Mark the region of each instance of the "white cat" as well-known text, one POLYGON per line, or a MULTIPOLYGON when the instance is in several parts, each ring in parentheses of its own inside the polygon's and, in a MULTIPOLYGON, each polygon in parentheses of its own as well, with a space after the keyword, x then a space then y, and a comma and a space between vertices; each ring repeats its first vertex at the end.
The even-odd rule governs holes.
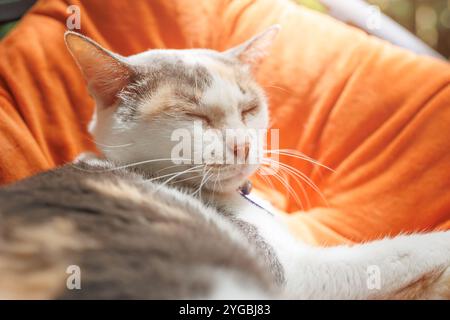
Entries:
MULTIPOLYGON (((66 33, 67 45, 87 80, 90 92, 96 101, 96 112, 89 128, 105 157, 121 166, 132 166, 152 176, 191 188, 203 201, 240 222, 251 241, 265 243, 261 250, 268 266, 284 289, 283 297, 307 299, 375 299, 450 298, 450 232, 436 232, 427 234, 405 235, 358 245, 327 248, 312 247, 301 243, 292 237, 280 217, 268 213, 247 200, 237 190, 259 167, 245 161, 260 148, 259 142, 251 138, 226 141, 218 133, 228 129, 266 129, 268 125, 268 109, 263 91, 253 79, 252 74, 280 28, 274 26, 239 46, 224 52, 203 49, 187 50, 152 50, 124 58, 108 51, 89 39, 73 32, 66 33), (216 146, 228 155, 244 161, 239 164, 225 164, 213 153, 199 165, 188 163, 173 165, 173 150, 179 141, 171 139, 174 131, 182 129, 194 135, 194 121, 203 123, 203 129, 217 129, 216 146)), ((211 297, 247 297, 246 288, 236 283, 229 283, 225 275, 218 278, 217 291, 211 297)), ((256 294, 251 297, 265 297, 264 293, 256 294)), ((196 155, 195 150, 189 157, 189 161, 196 155)))

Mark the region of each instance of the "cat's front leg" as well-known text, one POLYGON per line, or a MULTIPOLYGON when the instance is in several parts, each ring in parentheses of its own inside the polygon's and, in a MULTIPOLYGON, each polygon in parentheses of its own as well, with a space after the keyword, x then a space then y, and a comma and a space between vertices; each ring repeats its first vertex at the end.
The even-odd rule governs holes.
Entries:
POLYGON ((324 248, 307 246, 293 238, 279 217, 270 215, 251 206, 241 206, 240 218, 254 225, 260 234, 274 250, 283 268, 287 297, 306 299, 418 299, 434 298, 450 299, 450 232, 440 232, 402 236, 391 239, 380 240, 365 244, 324 248))
POLYGON ((273 250, 282 267, 286 298, 313 299, 450 299, 450 231, 400 236, 392 239, 385 239, 359 245, 322 248, 305 245, 291 235, 282 218, 276 214, 271 215, 241 198, 235 198, 229 205, 233 206, 231 210, 235 211, 236 217, 254 226, 258 233, 273 250))
POLYGON ((435 233, 401 236, 391 239, 386 239, 360 245, 325 248, 293 249, 290 262, 288 261, 285 269, 287 278, 286 287, 287 292, 295 297, 321 299, 325 298, 336 299, 450 299, 450 232, 435 232, 435 233))

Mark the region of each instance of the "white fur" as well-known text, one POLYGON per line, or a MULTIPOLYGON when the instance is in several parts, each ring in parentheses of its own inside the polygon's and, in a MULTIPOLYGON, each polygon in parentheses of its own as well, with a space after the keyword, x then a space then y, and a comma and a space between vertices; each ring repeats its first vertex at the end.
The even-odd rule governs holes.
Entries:
MULTIPOLYGON (((292 236, 277 215, 271 216, 264 211, 248 203, 240 197, 234 197, 232 203, 227 202, 229 206, 234 206, 236 214, 239 218, 256 226, 264 239, 270 243, 275 250, 285 270, 286 282, 285 293, 287 297, 306 299, 353 299, 388 298, 397 292, 425 276, 434 273, 438 274, 447 269, 447 284, 450 284, 450 232, 437 232, 426 234, 406 235, 353 246, 342 246, 326 248, 311 247, 301 243, 292 236), (371 288, 368 284, 370 267, 376 267, 380 272, 380 288, 371 288)), ((428 293, 423 292, 423 298, 431 297, 436 298, 440 297, 432 294, 432 290, 428 293)))
POLYGON ((202 299, 221 300, 237 300, 272 299, 275 297, 269 293, 263 291, 258 284, 246 279, 245 275, 240 274, 229 270, 215 270, 205 270, 213 280, 214 286, 207 296, 198 297, 202 299))

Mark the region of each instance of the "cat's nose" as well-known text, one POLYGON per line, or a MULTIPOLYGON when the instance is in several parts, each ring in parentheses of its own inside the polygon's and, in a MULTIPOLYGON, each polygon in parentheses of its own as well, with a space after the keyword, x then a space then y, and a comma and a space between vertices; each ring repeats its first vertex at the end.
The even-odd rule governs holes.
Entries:
POLYGON ((247 141, 246 143, 240 144, 235 144, 233 150, 235 158, 238 159, 243 158, 246 162, 247 160, 249 155, 250 145, 247 141))

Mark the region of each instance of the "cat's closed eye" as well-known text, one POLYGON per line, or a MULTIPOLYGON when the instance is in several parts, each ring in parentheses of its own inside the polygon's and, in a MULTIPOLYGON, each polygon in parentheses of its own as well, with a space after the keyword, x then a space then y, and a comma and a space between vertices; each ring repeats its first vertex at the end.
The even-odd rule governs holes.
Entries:
POLYGON ((191 118, 199 119, 203 121, 207 124, 211 124, 211 120, 205 115, 196 113, 186 112, 185 115, 191 118))
POLYGON ((242 118, 245 118, 247 115, 252 114, 256 112, 258 108, 258 106, 257 104, 253 104, 251 105, 245 109, 241 111, 241 114, 242 118))

